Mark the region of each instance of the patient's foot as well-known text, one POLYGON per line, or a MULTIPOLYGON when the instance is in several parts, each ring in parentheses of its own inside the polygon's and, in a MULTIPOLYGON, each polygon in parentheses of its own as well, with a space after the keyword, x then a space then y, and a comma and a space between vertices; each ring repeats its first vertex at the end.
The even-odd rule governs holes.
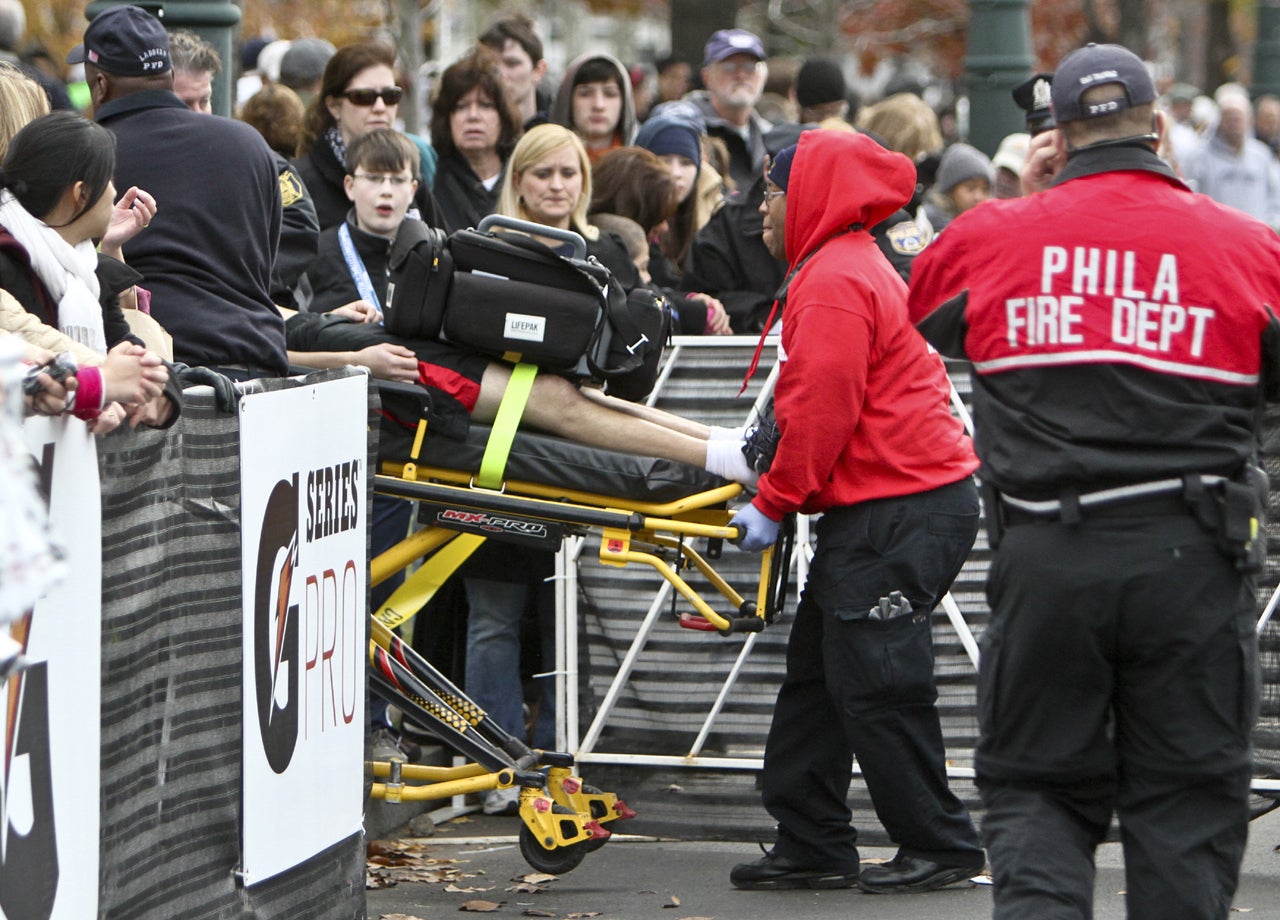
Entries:
POLYGON ((760 475, 748 463, 743 451, 743 442, 739 440, 709 440, 707 443, 705 467, 710 473, 738 482, 753 490, 760 475))
POLYGON ((714 441, 718 440, 743 442, 746 435, 746 429, 742 427, 735 427, 733 428, 713 425, 709 427, 708 441, 714 441))

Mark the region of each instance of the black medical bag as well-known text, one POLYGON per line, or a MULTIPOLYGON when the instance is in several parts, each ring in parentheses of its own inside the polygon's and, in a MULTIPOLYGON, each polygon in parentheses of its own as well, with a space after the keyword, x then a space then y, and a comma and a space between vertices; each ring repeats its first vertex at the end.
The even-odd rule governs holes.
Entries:
POLYGON ((489 216, 477 230, 458 230, 448 238, 454 273, 444 313, 441 338, 503 359, 530 362, 549 370, 591 375, 585 358, 592 347, 607 349, 605 314, 612 277, 605 267, 586 258, 585 243, 578 234, 503 217, 489 216), (567 241, 573 245, 573 256, 565 257, 528 233, 567 241), (491 232, 490 227, 508 227, 522 232, 491 232))

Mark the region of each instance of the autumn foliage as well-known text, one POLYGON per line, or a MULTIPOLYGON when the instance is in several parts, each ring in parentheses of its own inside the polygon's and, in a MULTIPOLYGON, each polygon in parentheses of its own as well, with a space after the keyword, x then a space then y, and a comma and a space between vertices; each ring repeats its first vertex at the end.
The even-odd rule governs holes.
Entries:
MULTIPOLYGON (((954 79, 962 75, 970 15, 969 4, 963 0, 860 0, 844 4, 841 27, 864 72, 869 73, 881 59, 907 55, 920 55, 925 48, 938 75, 954 79)), ((1081 0, 1033 0, 1030 4, 1034 67, 1051 69, 1061 57, 1081 43, 1086 32, 1086 23, 1081 0)))

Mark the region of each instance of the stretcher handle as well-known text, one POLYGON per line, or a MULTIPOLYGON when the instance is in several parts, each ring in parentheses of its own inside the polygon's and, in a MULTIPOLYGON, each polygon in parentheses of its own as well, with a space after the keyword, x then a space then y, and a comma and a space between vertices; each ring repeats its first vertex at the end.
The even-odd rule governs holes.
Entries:
POLYGON ((424 396, 426 392, 422 384, 380 379, 372 379, 371 383, 380 391, 390 392, 420 398, 424 396))
POLYGON ((495 227, 520 231, 531 235, 562 240, 572 245, 574 258, 580 261, 586 259, 586 244, 584 238, 575 231, 558 228, 497 214, 491 214, 484 217, 477 228, 479 232, 486 232, 495 227))

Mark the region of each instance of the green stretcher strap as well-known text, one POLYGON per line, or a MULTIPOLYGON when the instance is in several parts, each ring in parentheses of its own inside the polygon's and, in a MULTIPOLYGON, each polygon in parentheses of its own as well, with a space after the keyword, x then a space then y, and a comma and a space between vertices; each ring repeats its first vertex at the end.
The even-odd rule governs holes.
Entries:
POLYGON ((479 487, 494 490, 501 489, 505 466, 538 370, 537 365, 518 363, 513 369, 494 421, 482 460, 476 482, 479 487))

